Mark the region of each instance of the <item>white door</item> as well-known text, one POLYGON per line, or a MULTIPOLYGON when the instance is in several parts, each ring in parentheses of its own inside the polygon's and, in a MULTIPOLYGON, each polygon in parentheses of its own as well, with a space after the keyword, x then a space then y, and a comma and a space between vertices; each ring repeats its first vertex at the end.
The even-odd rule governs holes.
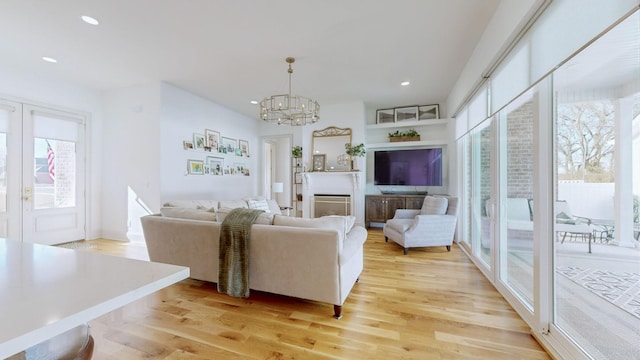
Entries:
POLYGON ((49 244, 53 244, 85 239, 85 224, 84 137, 85 133, 84 117, 80 115, 23 104, 22 121, 22 185, 20 190, 22 199, 22 241, 49 244))
POLYGON ((21 162, 22 118, 22 104, 3 100, 0 100, 0 237, 5 238, 19 240, 21 239, 21 216, 22 209, 21 190, 21 162))

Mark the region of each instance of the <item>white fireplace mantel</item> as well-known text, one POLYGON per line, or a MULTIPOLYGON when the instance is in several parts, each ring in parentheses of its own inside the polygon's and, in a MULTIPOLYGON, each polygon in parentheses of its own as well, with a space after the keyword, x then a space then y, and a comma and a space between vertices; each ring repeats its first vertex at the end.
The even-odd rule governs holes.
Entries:
POLYGON ((363 187, 364 173, 357 171, 352 172, 308 172, 302 173, 303 186, 302 193, 303 196, 302 207, 303 218, 310 218, 314 217, 313 210, 314 194, 333 195, 349 195, 351 198, 351 214, 356 217, 356 223, 364 224, 364 191, 363 187))

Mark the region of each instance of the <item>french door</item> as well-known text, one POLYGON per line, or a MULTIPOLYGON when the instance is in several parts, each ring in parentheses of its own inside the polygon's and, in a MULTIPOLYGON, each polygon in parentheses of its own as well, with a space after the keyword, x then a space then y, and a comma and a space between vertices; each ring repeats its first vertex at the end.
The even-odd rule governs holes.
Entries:
POLYGON ((51 244, 66 242, 85 238, 84 127, 84 117, 80 115, 36 106, 0 100, 0 236, 21 241, 51 244))

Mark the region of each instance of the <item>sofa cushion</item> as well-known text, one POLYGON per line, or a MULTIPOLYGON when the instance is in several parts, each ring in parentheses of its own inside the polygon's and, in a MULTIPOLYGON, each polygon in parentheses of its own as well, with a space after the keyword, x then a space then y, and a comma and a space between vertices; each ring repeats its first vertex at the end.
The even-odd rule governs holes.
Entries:
MULTIPOLYGON (((265 213, 261 213, 255 221, 254 224, 272 225, 275 214, 267 212, 263 212, 265 213)), ((231 208, 220 208, 216 213, 218 222, 222 223, 226 217, 233 209, 231 208)))
POLYGON ((444 197, 426 196, 421 209, 421 215, 445 215, 448 207, 448 199, 444 197))
POLYGON ((176 200, 174 201, 170 201, 163 204, 164 207, 172 207, 185 208, 205 210, 216 209, 218 208, 218 201, 214 200, 176 200))
POLYGON ((356 220, 355 216, 351 216, 333 215, 328 215, 325 217, 337 217, 342 218, 346 221, 346 225, 345 232, 347 234, 350 232, 354 225, 356 220))
POLYGON ((164 216, 168 217, 190 219, 195 220, 199 220, 216 221, 216 213, 212 211, 202 210, 192 208, 174 207, 162 207, 159 212, 164 216))
POLYGON ((278 215, 274 217, 273 225, 301 227, 306 228, 315 228, 334 229, 338 231, 339 237, 339 247, 341 250, 347 234, 347 222, 345 217, 324 216, 319 218, 301 218, 278 215))
POLYGON ((414 223, 414 219, 390 219, 392 220, 388 220, 385 224, 385 227, 387 227, 396 231, 400 233, 405 233, 414 223))
POLYGON ((248 208, 248 203, 244 200, 227 200, 223 201, 219 201, 219 205, 218 208, 232 208, 230 209, 237 208, 248 208))

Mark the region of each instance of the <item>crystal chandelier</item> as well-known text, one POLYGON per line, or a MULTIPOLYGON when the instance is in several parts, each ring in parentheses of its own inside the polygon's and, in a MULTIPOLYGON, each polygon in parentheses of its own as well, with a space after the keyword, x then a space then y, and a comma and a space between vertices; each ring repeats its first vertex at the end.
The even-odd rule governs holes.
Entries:
POLYGON ((289 78, 289 90, 288 94, 274 95, 264 98, 260 103, 260 118, 266 122, 280 125, 285 124, 293 126, 301 126, 317 122, 319 119, 319 112, 320 108, 319 103, 315 100, 296 95, 291 96, 291 75, 293 71, 291 64, 296 60, 292 57, 288 57, 284 60, 289 64, 288 70, 289 78))

